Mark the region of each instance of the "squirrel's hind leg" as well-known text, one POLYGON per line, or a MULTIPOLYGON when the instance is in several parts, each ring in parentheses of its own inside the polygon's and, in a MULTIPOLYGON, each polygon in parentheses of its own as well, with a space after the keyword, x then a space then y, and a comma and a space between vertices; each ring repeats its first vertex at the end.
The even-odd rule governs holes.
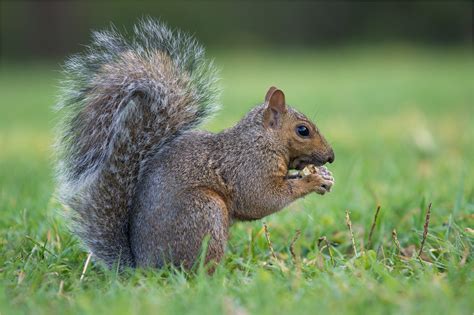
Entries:
MULTIPOLYGON (((169 205, 156 211, 147 211, 148 218, 142 217, 140 222, 149 228, 143 228, 135 225, 135 234, 139 234, 140 244, 134 244, 140 253, 135 255, 137 266, 142 267, 153 265, 160 266, 167 262, 179 267, 183 266, 187 269, 191 269, 199 258, 204 240, 208 239, 205 262, 217 265, 223 257, 227 241, 229 224, 229 217, 226 205, 220 195, 211 190, 206 189, 184 190, 172 199, 169 205)), ((210 266, 210 273, 214 270, 215 266, 210 266)))

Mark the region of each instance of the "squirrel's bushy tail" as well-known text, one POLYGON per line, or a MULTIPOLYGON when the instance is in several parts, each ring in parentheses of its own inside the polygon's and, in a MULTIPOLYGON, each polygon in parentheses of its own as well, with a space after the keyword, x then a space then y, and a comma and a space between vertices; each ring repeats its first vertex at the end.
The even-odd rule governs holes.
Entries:
POLYGON ((120 34, 113 28, 107 31, 94 32, 92 42, 85 53, 73 56, 66 63, 64 67, 66 78, 63 83, 62 94, 58 107, 62 115, 57 141, 58 163, 58 197, 70 210, 74 222, 73 228, 94 255, 110 266, 117 262, 122 266, 133 266, 134 262, 129 243, 129 218, 137 182, 147 160, 164 144, 202 122, 216 107, 218 92, 216 88, 216 72, 212 64, 205 59, 204 50, 192 37, 169 29, 164 25, 151 19, 146 19, 137 24, 129 38, 120 34))

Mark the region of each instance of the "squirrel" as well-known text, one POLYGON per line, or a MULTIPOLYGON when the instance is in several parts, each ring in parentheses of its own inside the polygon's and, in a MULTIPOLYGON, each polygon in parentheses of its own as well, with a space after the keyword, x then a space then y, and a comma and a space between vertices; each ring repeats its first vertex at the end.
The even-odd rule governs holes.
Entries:
POLYGON ((263 103, 250 110, 235 126, 218 133, 195 130, 199 125, 214 113, 218 106, 217 71, 212 62, 206 59, 203 47, 191 36, 169 28, 161 22, 149 18, 138 21, 129 37, 120 34, 113 26, 108 30, 94 32, 85 52, 70 57, 64 64, 65 77, 58 106, 60 121, 57 139, 57 196, 71 218, 71 227, 95 258, 107 266, 160 268, 167 263, 191 269, 199 256, 203 241, 207 240, 206 263, 218 264, 223 257, 232 222, 260 219, 280 210, 295 200, 312 192, 323 194, 330 190, 334 180, 329 172, 317 172, 304 176, 287 176, 290 169, 300 170, 309 165, 321 166, 334 161, 334 152, 317 127, 306 116, 287 105, 283 91, 272 86, 267 92, 263 103))

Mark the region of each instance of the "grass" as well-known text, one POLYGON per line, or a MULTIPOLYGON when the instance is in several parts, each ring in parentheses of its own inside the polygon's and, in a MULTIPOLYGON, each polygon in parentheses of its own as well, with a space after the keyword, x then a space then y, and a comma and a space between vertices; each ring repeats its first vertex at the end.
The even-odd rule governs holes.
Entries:
POLYGON ((216 63, 222 68, 223 110, 204 127, 214 131, 233 125, 249 108, 261 101, 269 85, 276 85, 286 91, 287 101, 313 118, 334 147, 337 161, 329 167, 337 180, 333 191, 324 197, 312 195, 265 219, 269 231, 266 235, 262 222, 238 223, 233 226, 225 258, 213 277, 208 277, 202 268, 190 273, 174 269, 130 271, 120 275, 92 263, 81 282, 81 272, 87 256, 76 239, 70 235, 60 214, 62 208, 53 199, 52 154, 54 115, 51 109, 57 90, 58 66, 53 64, 28 64, 4 65, 0 73, 0 273, 0 313, 69 314, 93 313, 228 314, 299 314, 303 313, 392 314, 471 314, 474 310, 474 233, 474 89, 472 52, 465 50, 430 50, 394 47, 360 48, 310 52, 216 52, 216 63), (423 236, 426 212, 430 201, 432 205, 430 223, 421 258, 417 256, 423 236), (346 224, 346 210, 350 211, 351 227, 358 256, 354 255, 351 235, 346 224), (369 247, 368 238, 377 205, 381 206, 369 247), (391 236, 394 229, 397 236, 396 242, 391 236))

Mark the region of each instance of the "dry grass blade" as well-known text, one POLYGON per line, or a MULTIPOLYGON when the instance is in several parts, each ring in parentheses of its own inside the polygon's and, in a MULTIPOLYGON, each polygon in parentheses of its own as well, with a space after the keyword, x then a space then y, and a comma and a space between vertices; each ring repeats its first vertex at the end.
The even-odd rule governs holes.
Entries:
POLYGON ((271 254, 274 259, 277 259, 273 246, 270 239, 270 235, 267 224, 264 222, 263 221, 264 233, 266 238, 271 254))
POLYGON ((470 250, 469 246, 465 246, 464 249, 463 254, 461 260, 459 264, 460 267, 463 267, 465 264, 469 255, 470 251, 470 250))
POLYGON ((64 282, 65 281, 61 280, 59 286, 59 288, 57 294, 58 295, 60 296, 63 295, 64 282))
POLYGON ((292 255, 293 262, 296 264, 298 260, 294 250, 294 246, 296 242, 299 238, 301 234, 301 230, 297 229, 295 235, 293 238, 290 244, 290 247, 289 247, 291 255, 292 255))
POLYGON ((80 281, 82 281, 84 277, 86 272, 92 256, 92 252, 91 251, 88 255, 86 260, 80 277, 80 281))
POLYGON ((349 211, 347 209, 346 211, 346 224, 349 230, 354 254, 356 256, 358 255, 357 250, 353 233, 351 220, 350 219, 349 211))
POLYGON ((326 236, 323 236, 318 239, 318 247, 320 247, 320 249, 321 253, 324 248, 325 247, 321 248, 320 245, 323 242, 325 242, 326 247, 327 247, 331 262, 332 265, 335 266, 335 264, 331 249, 331 248, 326 236))
POLYGON ((402 252, 400 244, 398 238, 397 234, 396 229, 393 229, 392 234, 392 238, 395 244, 398 251, 398 253, 401 253, 402 252))
POLYGON ((374 217, 369 234, 367 248, 370 249, 372 245, 372 238, 373 232, 375 228, 377 220, 380 210, 381 206, 379 204, 376 209, 376 211, 374 217))
POLYGON ((422 253, 425 242, 427 237, 429 224, 431 211, 432 203, 430 202, 428 206, 428 207, 425 219, 423 237, 421 243, 419 252, 418 253, 418 257, 420 257, 422 253))
POLYGON ((26 273, 22 270, 21 269, 18 273, 18 277, 17 282, 18 285, 22 283, 26 275, 26 273))

